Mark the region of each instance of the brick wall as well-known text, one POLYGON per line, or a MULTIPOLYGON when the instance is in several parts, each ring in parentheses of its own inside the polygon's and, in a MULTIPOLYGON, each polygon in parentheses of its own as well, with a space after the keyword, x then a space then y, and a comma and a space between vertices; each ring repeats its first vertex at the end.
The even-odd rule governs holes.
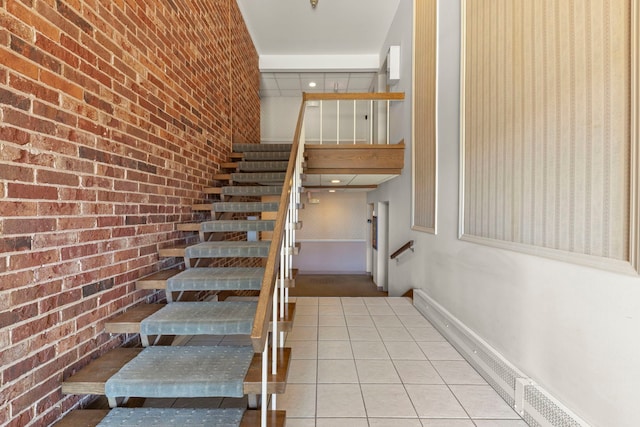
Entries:
POLYGON ((192 219, 189 204, 201 198, 201 190, 228 155, 232 138, 254 142, 259 140, 258 62, 255 50, 234 0, 189 1, 185 0, 0 0, 0 351, 1 371, 0 426, 49 425, 80 399, 60 394, 60 381, 99 354, 121 344, 122 337, 110 337, 103 332, 103 321, 124 307, 156 296, 134 291, 134 280, 173 261, 159 261, 157 251, 182 239, 174 224, 192 219))

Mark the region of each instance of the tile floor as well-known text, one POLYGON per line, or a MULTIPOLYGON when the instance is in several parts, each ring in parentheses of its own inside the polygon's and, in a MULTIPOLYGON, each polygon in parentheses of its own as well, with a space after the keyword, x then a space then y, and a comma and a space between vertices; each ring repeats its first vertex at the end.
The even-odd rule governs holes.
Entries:
POLYGON ((277 407, 287 411, 287 427, 527 427, 525 423, 412 305, 410 300, 403 298, 360 298, 298 297, 293 331, 287 335, 286 346, 293 348, 286 394, 277 397, 277 407))

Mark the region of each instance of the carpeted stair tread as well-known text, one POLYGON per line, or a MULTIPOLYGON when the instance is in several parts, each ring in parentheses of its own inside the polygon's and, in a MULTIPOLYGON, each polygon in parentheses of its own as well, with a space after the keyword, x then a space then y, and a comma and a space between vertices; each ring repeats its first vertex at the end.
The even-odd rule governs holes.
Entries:
POLYGON ((284 172, 240 172, 236 173, 231 173, 231 180, 235 182, 244 183, 281 183, 284 181, 286 173, 284 172))
POLYGON ((219 220, 215 221, 208 221, 200 224, 200 232, 224 232, 247 231, 273 231, 275 224, 275 220, 219 220))
POLYGON ((190 246, 185 249, 185 256, 188 258, 215 258, 238 257, 267 257, 269 251, 270 241, 214 241, 212 242, 205 242, 190 246))
POLYGON ((292 144, 262 144, 240 143, 235 143, 231 145, 234 152, 267 151, 291 151, 292 144))
POLYGON ((105 395, 112 399, 120 397, 167 397, 243 397, 243 383, 254 354, 252 346, 156 346, 146 348, 132 360, 125 365, 105 383, 105 395))
POLYGON ((226 302, 214 301, 210 302, 172 302, 141 321, 140 326, 140 333, 144 335, 246 335, 251 333, 257 303, 249 301, 232 301, 226 302))
POLYGON ((239 427, 246 409, 240 408, 209 409, 205 408, 192 409, 188 408, 114 408, 107 415, 98 425, 98 427, 137 427, 142 426, 165 427, 186 426, 201 427, 208 427, 212 426, 221 427, 239 427))
POLYGON ((216 212, 278 212, 279 202, 217 202, 212 204, 212 210, 216 212))
POLYGON ((251 196, 274 195, 280 195, 282 192, 282 186, 227 186, 223 187, 221 193, 228 196, 251 196))
POLYGON ((243 159, 246 161, 288 161, 290 156, 290 151, 275 151, 261 152, 258 151, 254 152, 243 152, 243 159))
POLYGON ((170 292, 212 290, 259 290, 264 276, 264 268, 239 267, 221 268, 207 268, 199 267, 197 268, 190 268, 183 271, 167 280, 166 289, 170 292))
POLYGON ((237 167, 239 171, 253 172, 268 171, 287 171, 288 161, 242 161, 237 163, 237 167))

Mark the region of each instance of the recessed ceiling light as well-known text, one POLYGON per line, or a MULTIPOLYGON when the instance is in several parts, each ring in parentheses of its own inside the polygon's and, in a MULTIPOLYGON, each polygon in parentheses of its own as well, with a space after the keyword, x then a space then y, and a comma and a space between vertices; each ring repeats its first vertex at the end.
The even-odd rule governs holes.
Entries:
POLYGON ((335 190, 329 190, 329 193, 334 193, 337 191, 335 190))
POLYGON ((316 87, 317 83, 316 85, 316 82, 312 82, 314 81, 308 83, 309 87, 316 87))
POLYGON ((336 184, 341 183, 341 180, 335 179, 330 181, 332 182, 330 183, 336 184))

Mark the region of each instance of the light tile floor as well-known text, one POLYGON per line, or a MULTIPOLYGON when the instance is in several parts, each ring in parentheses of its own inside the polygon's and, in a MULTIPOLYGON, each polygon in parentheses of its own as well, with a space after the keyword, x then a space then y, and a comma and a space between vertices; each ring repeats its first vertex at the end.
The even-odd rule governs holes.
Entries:
POLYGON ((332 298, 298 297, 293 331, 287 335, 286 346, 293 348, 286 394, 277 397, 277 408, 287 410, 287 427, 526 427, 526 424, 413 306, 410 300, 403 298, 332 298))

